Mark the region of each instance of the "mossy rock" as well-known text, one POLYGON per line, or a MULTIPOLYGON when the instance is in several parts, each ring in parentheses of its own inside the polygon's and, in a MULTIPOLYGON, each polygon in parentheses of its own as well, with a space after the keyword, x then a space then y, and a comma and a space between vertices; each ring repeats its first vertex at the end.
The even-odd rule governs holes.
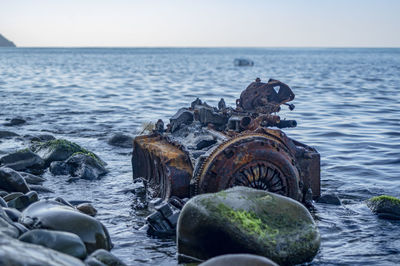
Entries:
POLYGON ((52 140, 45 142, 35 142, 31 147, 32 151, 36 152, 45 162, 45 166, 49 166, 51 162, 56 161, 63 161, 67 159, 71 156, 75 154, 83 154, 88 155, 92 157, 96 160, 103 165, 106 165, 106 163, 100 159, 97 155, 83 148, 77 144, 64 139, 55 139, 57 140, 52 140))
POLYGON ((397 198, 392 196, 382 195, 381 196, 377 196, 367 200, 367 206, 371 209, 373 213, 377 214, 379 218, 391 219, 400 220, 400 199, 397 198))
POLYGON ((212 257, 225 254, 246 253, 263 256, 284 265, 298 264, 311 261, 318 251, 320 244, 320 236, 316 225, 311 215, 305 207, 296 201, 270 192, 243 187, 235 187, 218 193, 200 195, 193 198, 184 206, 180 215, 177 228, 178 248, 178 253, 183 255, 182 257, 193 257, 200 260, 206 260, 212 257))

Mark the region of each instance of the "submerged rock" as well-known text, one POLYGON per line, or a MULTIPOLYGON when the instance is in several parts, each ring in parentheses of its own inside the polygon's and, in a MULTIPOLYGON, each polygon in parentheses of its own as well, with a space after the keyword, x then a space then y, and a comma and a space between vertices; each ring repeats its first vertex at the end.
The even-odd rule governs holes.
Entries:
POLYGON ((35 229, 25 233, 19 237, 19 240, 28 243, 39 245, 61 252, 72 256, 78 258, 83 259, 87 257, 86 248, 84 244, 80 238, 75 234, 67 232, 56 231, 52 231, 43 229, 35 229))
POLYGON ((13 265, 36 266, 38 265, 43 266, 85 266, 79 259, 73 257, 51 249, 38 245, 22 242, 6 236, 0 234, 0 265, 13 265))
POLYGON ((49 166, 51 162, 56 161, 63 161, 67 159, 71 156, 76 153, 80 153, 88 155, 95 158, 103 163, 99 157, 93 153, 92 153, 81 147, 77 144, 63 139, 59 139, 55 140, 51 140, 46 142, 35 142, 30 148, 35 152, 45 161, 45 166, 49 166))
POLYGON ((28 149, 24 149, 7 155, 0 158, 0 165, 11 168, 17 171, 31 171, 36 173, 40 173, 43 170, 44 166, 44 162, 42 158, 28 149))
POLYGON ((85 260, 85 264, 91 266, 126 266, 126 264, 109 252, 103 249, 99 249, 94 252, 85 260))
POLYGON ((14 137, 19 136, 19 135, 13 132, 9 131, 0 131, 0 139, 5 138, 10 138, 14 137))
POLYGON ((29 191, 31 191, 30 190, 27 184, 24 179, 19 173, 14 170, 10 168, 4 167, 0 167, 0 189, 2 189, 8 192, 20 192, 25 193, 29 191))
POLYGON ((18 117, 14 118, 13 118, 7 123, 2 124, 5 126, 14 126, 21 125, 26 123, 26 120, 22 118, 18 117))
POLYGON ((319 203, 335 205, 341 205, 341 201, 337 194, 336 193, 334 194, 325 194, 320 197, 317 201, 319 203))
POLYGON ((368 200, 367 202, 367 206, 371 209, 373 213, 377 214, 379 218, 391 219, 400 220, 400 199, 399 199, 395 197, 385 195, 381 195, 381 196, 374 197, 368 200))
POLYGON ((107 230, 101 222, 70 207, 56 201, 50 200, 43 200, 34 203, 24 210, 20 219, 21 223, 31 229, 47 229, 68 232, 78 235, 85 244, 88 253, 90 253, 97 249, 103 249, 110 250, 112 247, 111 240, 107 230))
POLYGON ((243 187, 236 187, 217 193, 200 195, 193 198, 186 203, 179 217, 177 231, 178 253, 201 260, 205 260, 215 256, 232 253, 249 253, 267 257, 280 264, 298 264, 311 261, 318 251, 320 244, 320 237, 317 226, 307 209, 297 201, 270 192, 243 187))
POLYGON ((227 254, 229 255, 224 255, 215 257, 210 259, 205 262, 200 264, 199 266, 234 266, 232 265, 239 266, 278 266, 277 264, 270 260, 264 257, 250 254, 227 254))
POLYGON ((121 133, 118 133, 114 135, 108 140, 108 144, 114 146, 126 148, 132 148, 133 146, 133 137, 126 135, 125 135, 121 133))
POLYGON ((70 176, 82 179, 93 180, 97 179, 108 172, 105 168, 101 161, 100 161, 94 157, 90 156, 86 154, 79 153, 75 153, 74 155, 69 158, 64 162, 52 162, 50 166, 50 172, 54 175, 70 175, 70 176))

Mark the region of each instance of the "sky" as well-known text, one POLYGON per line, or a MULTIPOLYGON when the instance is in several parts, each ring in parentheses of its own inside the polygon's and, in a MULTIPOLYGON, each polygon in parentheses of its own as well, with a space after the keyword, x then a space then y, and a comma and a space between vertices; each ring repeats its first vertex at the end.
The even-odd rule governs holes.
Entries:
POLYGON ((22 47, 400 47, 400 0, 228 0, 43 0, 0 0, 0 34, 22 47))

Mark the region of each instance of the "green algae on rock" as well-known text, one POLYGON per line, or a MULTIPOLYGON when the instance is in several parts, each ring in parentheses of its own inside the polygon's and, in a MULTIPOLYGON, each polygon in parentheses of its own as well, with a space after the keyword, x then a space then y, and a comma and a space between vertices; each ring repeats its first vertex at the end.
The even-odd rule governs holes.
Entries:
POLYGON ((298 264, 312 260, 320 247, 320 236, 313 218, 305 207, 292 199, 268 192, 244 187, 236 187, 217 193, 200 195, 191 199, 184 207, 179 218, 177 230, 178 246, 178 253, 186 257, 193 257, 201 260, 205 260, 215 256, 233 253, 249 253, 264 256, 280 264, 298 264))
POLYGON ((82 154, 89 155, 97 161, 102 165, 106 165, 106 163, 100 159, 97 155, 83 148, 77 144, 67 140, 63 139, 58 139, 54 140, 50 140, 46 142, 34 142, 31 147, 32 151, 36 152, 45 162, 46 166, 49 166, 51 162, 56 161, 63 161, 67 159, 71 156, 75 154, 82 154))
POLYGON ((382 196, 377 196, 367 200, 367 206, 371 209, 373 213, 377 214, 379 218, 391 219, 400 220, 400 199, 397 198, 392 196, 384 195, 380 195, 382 196))

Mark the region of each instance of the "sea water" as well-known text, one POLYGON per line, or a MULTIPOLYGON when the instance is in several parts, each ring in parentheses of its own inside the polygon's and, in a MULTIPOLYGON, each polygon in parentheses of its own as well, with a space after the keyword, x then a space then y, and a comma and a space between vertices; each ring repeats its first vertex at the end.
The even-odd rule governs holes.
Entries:
MULTIPOLYGON (((145 123, 154 122, 161 118, 166 122, 181 107, 186 107, 197 97, 215 106, 222 96, 231 107, 248 84, 258 77, 265 82, 272 77, 289 85, 296 95, 293 102, 297 107, 292 111, 284 110, 279 114, 284 118, 297 120, 298 127, 283 130, 291 137, 316 148, 321 153, 321 173, 322 193, 337 193, 342 202, 341 206, 315 203, 316 219, 322 237, 321 248, 311 265, 397 265, 400 261, 400 222, 379 219, 366 207, 365 200, 373 196, 384 194, 400 197, 400 49, 318 49, 160 48, 56 48, 0 48, 0 130, 10 130, 22 136, 27 135, 50 134, 73 141, 94 152, 107 162, 110 173, 96 181, 80 180, 70 184, 63 178, 46 173, 47 180, 44 185, 54 190, 55 194, 44 194, 40 197, 61 196, 68 200, 89 200, 98 210, 98 218, 108 229, 115 246, 112 252, 130 265, 176 264, 176 245, 173 239, 160 239, 148 237, 141 229, 149 210, 138 208, 136 195, 125 190, 132 187, 131 150, 108 145, 107 141, 114 133, 138 134, 145 123), (3 126, 6 120, 17 116, 25 118, 28 123, 12 128, 3 126), (234 67, 234 58, 247 58, 254 61, 254 67, 234 67)), ((28 146, 26 139, 17 139, 0 141, 0 155, 28 146)))

